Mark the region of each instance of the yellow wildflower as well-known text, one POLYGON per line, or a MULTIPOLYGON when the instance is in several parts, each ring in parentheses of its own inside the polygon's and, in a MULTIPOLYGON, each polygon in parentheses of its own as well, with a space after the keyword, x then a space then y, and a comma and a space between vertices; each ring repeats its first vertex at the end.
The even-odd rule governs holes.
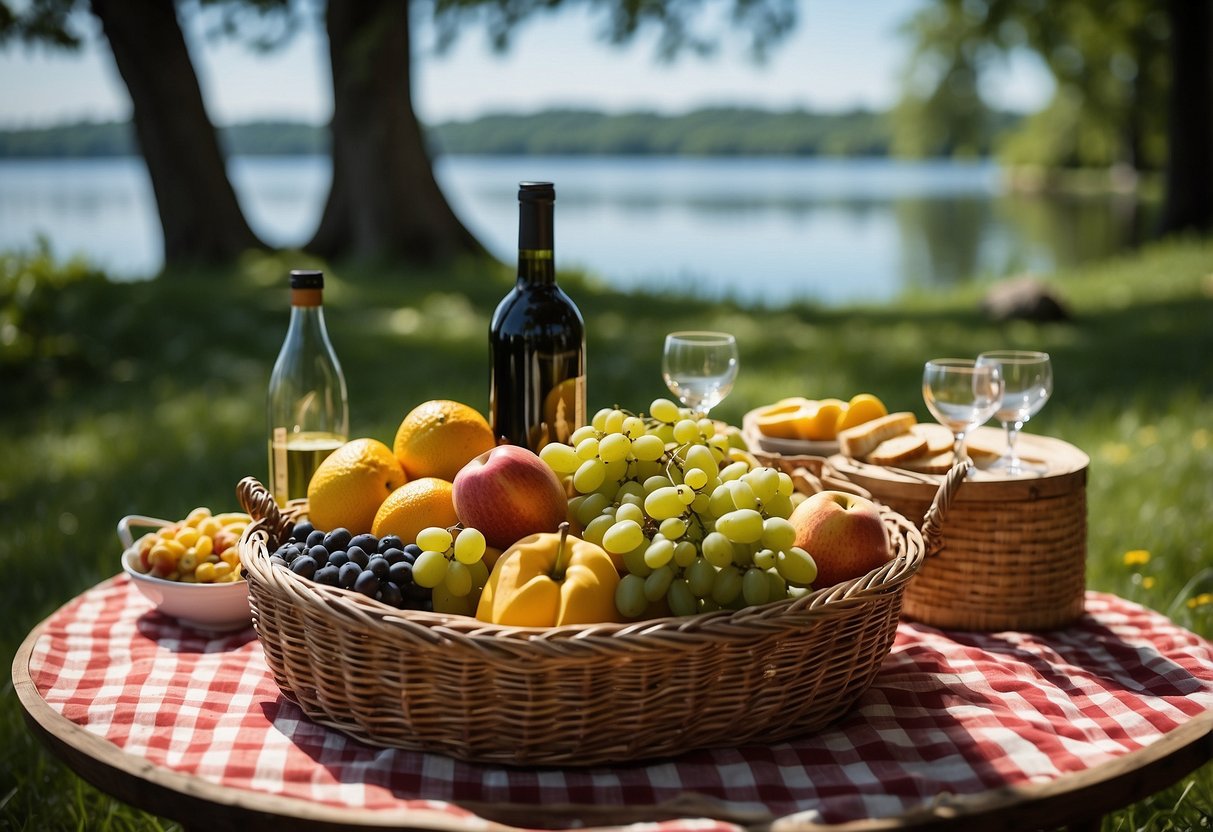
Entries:
POLYGON ((1147 564, 1151 557, 1148 550, 1140 549, 1136 549, 1125 552, 1123 560, 1125 566, 1139 566, 1147 564))
POLYGON ((1213 593, 1206 592, 1193 597, 1186 602, 1188 607, 1192 609, 1203 606, 1213 604, 1213 593))
POLYGON ((1156 581, 1155 577, 1151 576, 1144 576, 1141 582, 1142 589, 1148 590, 1152 589, 1156 585, 1156 581))

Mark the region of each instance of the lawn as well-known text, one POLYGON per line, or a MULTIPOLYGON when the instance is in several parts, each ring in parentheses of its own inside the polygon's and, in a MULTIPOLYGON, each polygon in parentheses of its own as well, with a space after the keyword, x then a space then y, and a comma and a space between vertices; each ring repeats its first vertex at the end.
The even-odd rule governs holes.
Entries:
MULTIPOLYGON (((587 317, 590 410, 612 403, 639 411, 665 392, 659 372, 663 333, 680 328, 725 329, 736 334, 742 356, 737 388, 713 414, 737 423, 746 410, 788 395, 847 397, 864 389, 928 421, 920 393, 921 365, 928 358, 999 348, 1044 348, 1055 360, 1056 394, 1028 430, 1065 438, 1090 454, 1088 586, 1143 602, 1208 638, 1213 629, 1213 239, 1168 243, 1052 278, 1075 314, 1070 323, 990 323, 977 310, 981 286, 904 299, 890 306, 825 310, 804 304, 761 310, 672 296, 619 294, 580 274, 560 278, 587 317)), ((114 284, 80 264, 56 264, 42 254, 0 257, 0 529, 0 608, 0 658, 7 668, 25 633, 67 599, 118 571, 117 519, 131 513, 180 518, 197 505, 234 508, 234 484, 246 474, 263 476, 266 465, 264 392, 287 319, 286 271, 315 261, 291 255, 255 256, 224 272, 171 274, 149 282, 114 284)), ((487 321, 494 305, 511 283, 509 268, 469 261, 442 272, 366 267, 329 269, 326 303, 331 339, 347 373, 353 434, 390 441, 403 414, 426 398, 454 398, 484 410, 487 405, 487 321)), ((0 692, 0 826, 16 829, 159 829, 175 825, 131 810, 84 784, 40 749, 23 725, 10 681, 0 692)), ((1185 829, 1205 825, 1213 814, 1213 765, 1176 787, 1108 818, 1104 830, 1185 829)))

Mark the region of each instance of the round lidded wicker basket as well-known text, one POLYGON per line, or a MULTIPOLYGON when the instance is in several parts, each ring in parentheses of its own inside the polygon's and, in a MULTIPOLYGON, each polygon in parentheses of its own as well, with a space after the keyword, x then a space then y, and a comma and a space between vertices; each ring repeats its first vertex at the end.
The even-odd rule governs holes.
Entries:
MULTIPOLYGON (((1047 464, 1047 472, 1037 477, 1006 479, 989 472, 977 472, 940 514, 939 552, 931 551, 920 573, 906 590, 903 610, 907 617, 941 628, 979 631, 1056 629, 1070 624, 1084 613, 1087 526, 1086 487, 1089 457, 1074 446, 1057 439, 1031 434, 1020 434, 1019 453, 1047 464)), ((914 522, 922 522, 944 477, 867 464, 835 455, 828 460, 828 468, 914 522)), ((979 428, 984 444, 999 447, 1002 429, 979 428)))
POLYGON ((395 610, 351 591, 315 584, 269 561, 268 552, 287 536, 294 520, 306 514, 306 502, 297 500, 281 513, 270 495, 254 478, 245 478, 236 491, 253 520, 239 543, 256 631, 277 684, 313 720, 372 744, 435 752, 462 759, 505 764, 586 765, 668 756, 699 748, 775 741, 824 727, 842 716, 869 686, 893 642, 905 586, 922 564, 925 547, 919 530, 897 513, 881 507, 896 557, 868 575, 791 600, 741 610, 619 624, 534 628, 503 627, 463 616, 395 610))

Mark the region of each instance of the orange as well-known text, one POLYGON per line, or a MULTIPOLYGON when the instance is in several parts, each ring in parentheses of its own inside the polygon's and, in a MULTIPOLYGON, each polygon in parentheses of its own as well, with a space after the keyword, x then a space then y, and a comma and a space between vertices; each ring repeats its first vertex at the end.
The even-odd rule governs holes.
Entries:
POLYGON ((432 477, 452 481, 460 469, 470 460, 494 447, 496 443, 492 432, 486 420, 478 411, 464 404, 447 400, 432 400, 415 407, 402 421, 395 438, 393 450, 409 479, 432 477))
POLYGON ((316 528, 326 530, 345 527, 355 534, 369 532, 379 507, 390 494, 406 482, 406 475, 391 450, 382 442, 367 437, 348 442, 330 454, 315 471, 309 483, 307 492, 309 517, 316 528))
POLYGON ((860 393, 852 397, 848 405, 838 417, 836 431, 838 432, 884 416, 888 414, 887 408, 881 400, 871 393, 860 393))
POLYGON ((452 482, 433 477, 424 477, 407 483, 393 491, 383 502, 374 517, 371 532, 378 537, 390 534, 398 535, 405 543, 413 542, 420 531, 431 526, 446 528, 455 526, 458 522, 452 499, 452 482))

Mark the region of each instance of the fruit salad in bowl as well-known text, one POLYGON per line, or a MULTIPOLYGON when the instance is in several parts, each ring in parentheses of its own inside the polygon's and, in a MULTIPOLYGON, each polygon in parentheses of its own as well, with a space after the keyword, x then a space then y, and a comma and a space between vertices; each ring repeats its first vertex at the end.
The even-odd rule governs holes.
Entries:
POLYGON ((242 578, 237 543, 251 519, 246 513, 236 512, 214 515, 206 507, 200 507, 178 522, 137 515, 124 516, 118 525, 118 535, 123 545, 122 566, 137 588, 160 612, 196 629, 222 631, 248 626, 251 620, 246 582, 242 578), (155 529, 136 540, 131 529, 140 526, 155 529))

